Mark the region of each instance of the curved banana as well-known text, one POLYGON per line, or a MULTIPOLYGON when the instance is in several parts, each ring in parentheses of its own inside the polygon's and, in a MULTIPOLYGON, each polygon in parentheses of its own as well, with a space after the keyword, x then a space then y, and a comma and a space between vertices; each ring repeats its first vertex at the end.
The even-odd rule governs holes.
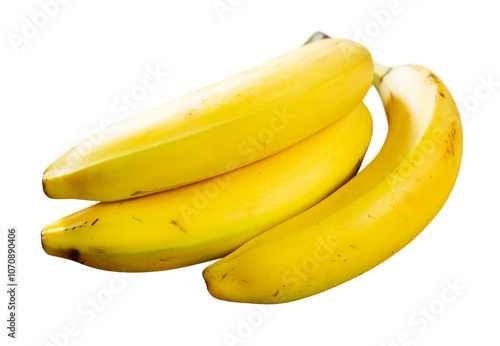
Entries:
POLYGON ((384 104, 389 124, 388 136, 380 152, 372 162, 356 176, 337 191, 315 206, 254 238, 229 255, 206 268, 203 274, 209 291, 214 297, 230 301, 254 303, 279 303, 297 300, 324 291, 351 279, 378 265, 401 249, 417 236, 437 214, 449 196, 457 177, 461 161, 463 137, 460 117, 453 98, 441 80, 424 67, 411 65, 387 69, 376 65, 374 83, 384 104))
POLYGON ((371 117, 366 107, 362 103, 350 113, 325 129, 281 152, 237 170, 188 186, 122 202, 99 203, 46 226, 42 232, 42 245, 48 254, 73 260, 98 269, 135 272, 163 270, 186 266, 221 257, 229 253, 256 235, 299 213, 318 202, 351 178, 357 171, 371 138, 372 126, 371 117))
POLYGON ((328 38, 320 41, 309 43, 270 61, 232 77, 117 123, 108 128, 98 144, 86 139, 64 154, 49 166, 43 175, 43 185, 46 195, 53 198, 70 198, 103 201, 123 200, 174 188, 202 180, 251 163, 287 148, 326 127, 355 108, 362 100, 370 86, 373 73, 373 62, 367 49, 352 41, 328 38))

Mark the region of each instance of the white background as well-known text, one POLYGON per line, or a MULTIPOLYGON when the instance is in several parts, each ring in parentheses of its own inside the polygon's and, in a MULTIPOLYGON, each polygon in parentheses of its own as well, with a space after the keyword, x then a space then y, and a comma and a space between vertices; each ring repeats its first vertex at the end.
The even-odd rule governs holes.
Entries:
MULTIPOLYGON (((0 282, 6 282, 6 232, 8 225, 19 228, 19 339, 6 338, 7 294, 0 299, 1 345, 239 345, 499 345, 500 308, 498 198, 498 156, 500 58, 498 9, 491 0, 459 1, 408 0, 346 1, 304 1, 222 0, 231 10, 220 14, 215 10, 213 0, 185 1, 71 1, 51 8, 53 16, 43 16, 42 1, 2 1, 0 16, 2 34, 0 74, 1 92, 1 219, 0 282), (297 47, 318 29, 332 36, 356 39, 369 47, 375 60, 387 65, 417 63, 428 67, 444 80, 462 109, 465 137, 463 165, 453 193, 442 211, 417 239, 386 262, 358 278, 316 296, 293 303, 266 308, 218 301, 208 294, 200 272, 207 264, 171 271, 122 276, 119 282, 114 274, 46 255, 40 244, 40 231, 45 224, 91 204, 83 201, 47 199, 41 188, 41 175, 50 162, 108 120, 117 121, 122 114, 112 110, 123 94, 129 94, 153 68, 170 73, 130 111, 131 115, 241 71, 297 47), (452 302, 442 303, 441 292, 453 281, 461 287, 452 302), (26 34, 26 20, 39 26, 16 44, 11 41, 26 34), (485 96, 484 80, 493 82, 485 96), (431 317, 421 315, 425 308, 431 308, 431 317), (109 284, 121 290, 110 295, 109 284), (68 337, 67 328, 77 331, 68 337), (88 305, 96 298, 98 306, 88 305)), ((382 144, 387 128, 379 97, 372 89, 365 100, 373 114, 376 130, 365 164, 373 157, 382 144)))

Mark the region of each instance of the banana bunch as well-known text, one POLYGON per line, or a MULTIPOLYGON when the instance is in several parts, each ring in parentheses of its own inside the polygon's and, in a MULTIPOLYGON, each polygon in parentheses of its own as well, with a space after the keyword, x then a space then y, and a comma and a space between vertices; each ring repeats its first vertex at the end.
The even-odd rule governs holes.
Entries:
POLYGON ((437 214, 446 201, 457 178, 461 161, 463 136, 459 113, 451 95, 441 80, 423 66, 411 65, 389 68, 373 63, 367 48, 348 40, 332 39, 318 32, 303 46, 259 66, 115 124, 107 132, 102 142, 89 148, 85 140, 51 164, 42 177, 44 190, 49 197, 95 200, 100 202, 47 225, 42 231, 42 246, 48 254, 72 260, 95 268, 114 271, 143 272, 174 269, 219 258, 202 272, 211 296, 227 301, 272 304, 298 300, 329 289, 362 274, 389 258, 416 237, 437 214), (362 101, 372 82, 382 99, 389 125, 386 141, 376 157, 358 174, 372 135, 372 118, 362 101))

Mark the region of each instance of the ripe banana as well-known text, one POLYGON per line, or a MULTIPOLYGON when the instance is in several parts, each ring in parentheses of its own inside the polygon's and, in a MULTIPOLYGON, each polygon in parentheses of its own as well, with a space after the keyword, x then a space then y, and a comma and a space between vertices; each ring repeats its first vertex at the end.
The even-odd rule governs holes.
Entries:
POLYGON ((102 201, 114 201, 137 197, 203 180, 259 160, 284 149, 323 129, 348 113, 361 102, 370 86, 373 73, 373 62, 367 49, 353 41, 328 38, 308 44, 242 73, 117 123, 107 129, 102 141, 96 144, 86 139, 49 165, 43 176, 43 185, 46 195, 53 198, 71 198, 102 201))
POLYGON ((165 270, 194 264, 224 256, 258 234, 303 211, 321 200, 348 180, 357 172, 371 138, 372 126, 371 117, 366 107, 362 103, 350 113, 318 133, 278 153, 257 162, 219 176, 190 185, 152 195, 120 202, 99 203, 46 226, 42 232, 42 245, 48 254, 73 260, 100 269, 131 272, 165 270))
POLYGON ((439 211, 449 196, 457 177, 461 161, 463 136, 459 113, 451 95, 440 79, 425 67, 410 65, 388 69, 376 65, 374 83, 380 95, 386 111, 389 125, 388 136, 380 152, 372 162, 356 176, 337 191, 315 206, 254 238, 229 255, 206 268, 203 274, 209 291, 214 297, 230 301, 254 303, 279 303, 293 301, 322 292, 357 276, 376 266, 404 247, 426 227, 439 211))

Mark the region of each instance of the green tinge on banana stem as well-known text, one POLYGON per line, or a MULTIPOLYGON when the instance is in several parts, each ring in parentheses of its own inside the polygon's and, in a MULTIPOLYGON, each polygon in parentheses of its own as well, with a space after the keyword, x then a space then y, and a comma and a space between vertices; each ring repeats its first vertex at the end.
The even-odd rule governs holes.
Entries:
POLYGON ((319 32, 315 32, 304 44, 304 45, 317 41, 327 38, 329 38, 331 37, 322 32, 318 31, 319 32))
POLYGON ((374 63, 374 67, 373 84, 377 89, 380 85, 385 75, 387 75, 391 69, 391 68, 378 63, 374 63))

